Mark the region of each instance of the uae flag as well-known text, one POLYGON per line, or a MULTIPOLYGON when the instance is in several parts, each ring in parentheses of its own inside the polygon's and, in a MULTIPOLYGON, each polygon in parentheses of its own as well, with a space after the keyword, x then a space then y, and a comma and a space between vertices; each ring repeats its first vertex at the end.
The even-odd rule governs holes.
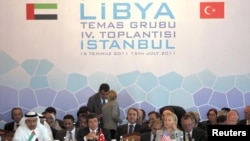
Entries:
POLYGON ((26 19, 29 20, 56 20, 57 18, 57 14, 55 14, 55 10, 57 9, 57 4, 55 3, 27 3, 26 6, 26 19))
POLYGON ((35 131, 32 131, 31 135, 29 136, 28 141, 38 141, 38 139, 35 133, 35 131))

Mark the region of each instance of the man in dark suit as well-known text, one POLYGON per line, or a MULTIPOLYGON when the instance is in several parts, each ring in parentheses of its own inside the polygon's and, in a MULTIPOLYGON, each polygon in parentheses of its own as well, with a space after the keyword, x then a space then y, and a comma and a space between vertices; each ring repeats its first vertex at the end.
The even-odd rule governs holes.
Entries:
POLYGON ((87 115, 87 121, 88 127, 82 128, 80 129, 77 139, 77 141, 97 141, 99 137, 100 138, 105 138, 106 141, 111 141, 111 138, 110 133, 108 129, 102 128, 99 126, 99 122, 98 115, 95 113, 91 113, 87 115))
POLYGON ((140 141, 155 141, 156 137, 156 131, 162 129, 163 125, 163 123, 160 118, 155 120, 151 123, 151 130, 150 132, 146 132, 141 135, 140 141))
POLYGON ((246 106, 245 105, 244 112, 244 119, 241 120, 237 123, 240 125, 250 125, 250 105, 246 106))
POLYGON ((49 121, 49 118, 48 120, 46 115, 48 114, 52 115, 54 119, 53 120, 53 124, 54 125, 50 124, 54 129, 58 130, 65 129, 64 124, 63 126, 63 121, 62 120, 57 118, 56 115, 57 113, 55 108, 53 107, 47 107, 44 112, 45 116, 47 121, 49 121))
POLYGON ((192 141, 193 138, 195 141, 207 141, 207 137, 206 132, 199 128, 196 128, 195 126, 195 122, 193 118, 190 114, 185 114, 185 115, 181 117, 181 126, 183 131, 184 139, 185 141, 188 138, 189 141, 192 141))
POLYGON ((121 136, 132 133, 136 132, 140 134, 141 134, 142 130, 142 126, 138 124, 137 123, 138 117, 138 113, 137 109, 133 108, 129 108, 127 114, 127 119, 128 123, 118 126, 115 137, 118 141, 120 139, 120 135, 121 136))
POLYGON ((62 141, 69 140, 69 141, 72 140, 76 140, 78 136, 79 132, 79 128, 75 128, 74 121, 75 123, 74 117, 72 115, 68 114, 69 115, 65 115, 63 119, 63 122, 65 129, 62 129, 57 132, 56 135, 55 139, 62 141))
POLYGON ((98 93, 94 94, 93 96, 89 97, 87 104, 87 106, 90 112, 92 113, 96 113, 98 115, 100 122, 100 126, 103 127, 102 112, 102 106, 106 103, 108 102, 108 96, 110 88, 108 84, 106 83, 104 83, 100 85, 98 93))
POLYGON ((22 119, 23 115, 22 109, 18 107, 16 107, 12 109, 11 112, 11 117, 13 121, 5 124, 4 129, 5 130, 11 131, 15 131, 19 125, 20 120, 22 119))

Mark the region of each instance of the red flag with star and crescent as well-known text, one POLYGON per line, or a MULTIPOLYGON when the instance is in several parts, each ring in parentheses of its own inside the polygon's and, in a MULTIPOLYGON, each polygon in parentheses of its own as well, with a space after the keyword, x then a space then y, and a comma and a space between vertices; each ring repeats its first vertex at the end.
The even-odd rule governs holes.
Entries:
POLYGON ((200 5, 200 18, 203 19, 207 19, 211 18, 209 19, 218 18, 224 18, 224 2, 201 2, 200 5))
POLYGON ((105 137, 102 131, 102 130, 101 128, 98 134, 98 141, 106 141, 105 137))

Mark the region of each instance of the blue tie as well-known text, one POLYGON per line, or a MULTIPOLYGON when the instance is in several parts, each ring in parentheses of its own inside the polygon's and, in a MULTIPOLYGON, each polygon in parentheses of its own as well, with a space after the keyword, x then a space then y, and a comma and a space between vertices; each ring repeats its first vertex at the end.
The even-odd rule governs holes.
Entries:
POLYGON ((135 127, 131 124, 129 127, 129 133, 133 133, 133 127, 135 127))

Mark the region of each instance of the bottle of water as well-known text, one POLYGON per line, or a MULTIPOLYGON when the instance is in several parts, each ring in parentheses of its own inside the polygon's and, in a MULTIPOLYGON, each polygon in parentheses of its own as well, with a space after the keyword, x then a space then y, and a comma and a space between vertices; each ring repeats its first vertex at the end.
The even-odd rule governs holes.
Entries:
POLYGON ((184 137, 183 132, 180 132, 180 136, 179 134, 180 138, 180 141, 184 141, 184 139, 183 135, 184 137))
POLYGON ((123 141, 123 136, 120 136, 120 140, 118 141, 123 141))

